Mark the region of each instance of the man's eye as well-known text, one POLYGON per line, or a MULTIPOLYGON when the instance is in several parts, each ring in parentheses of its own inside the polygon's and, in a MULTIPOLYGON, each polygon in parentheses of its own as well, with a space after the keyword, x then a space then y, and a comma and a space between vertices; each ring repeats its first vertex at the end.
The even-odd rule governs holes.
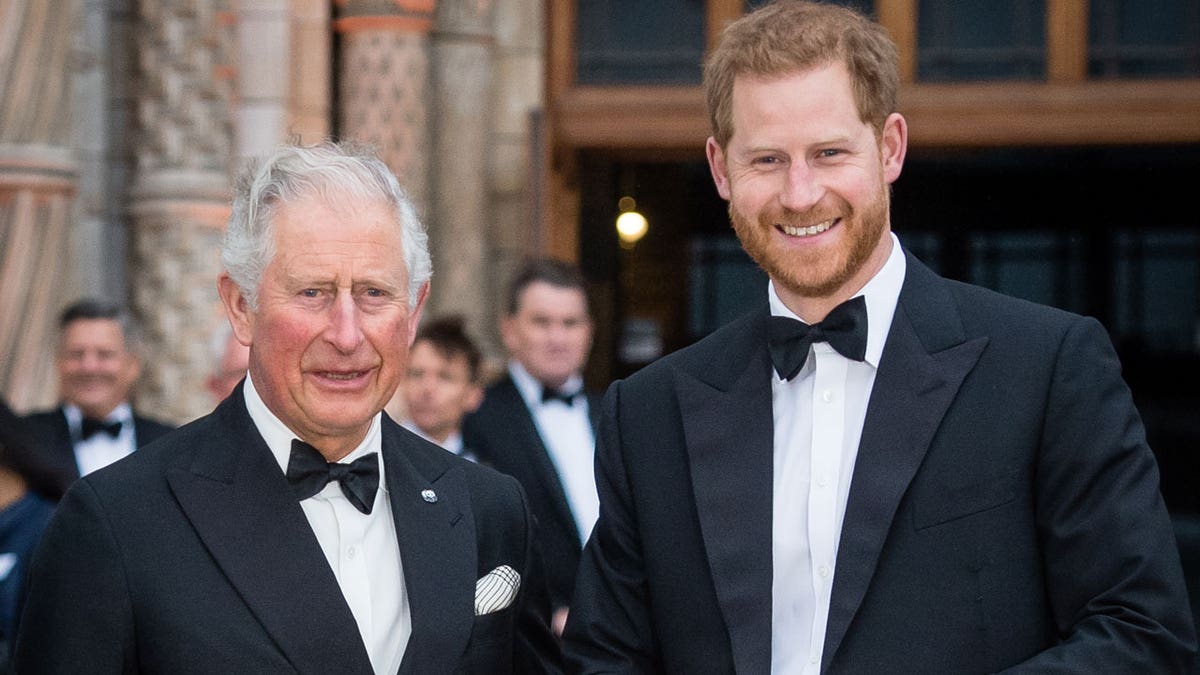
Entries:
POLYGON ((311 288, 301 290, 301 294, 303 297, 312 298, 318 297, 320 293, 319 289, 311 288))
POLYGON ((818 156, 825 158, 834 157, 843 153, 840 149, 824 149, 819 152, 818 156))

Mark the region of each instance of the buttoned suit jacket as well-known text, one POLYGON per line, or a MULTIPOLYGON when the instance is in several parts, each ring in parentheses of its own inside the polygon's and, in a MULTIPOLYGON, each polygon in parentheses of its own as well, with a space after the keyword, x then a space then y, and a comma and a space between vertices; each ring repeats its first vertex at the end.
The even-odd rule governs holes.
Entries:
MULTIPOLYGON (((296 496, 248 414, 240 387, 213 412, 117 463, 81 478, 64 497, 36 554, 15 661, 21 673, 371 673, 371 665, 354 618, 296 496)), ((399 672, 415 674, 559 672, 557 648, 547 626, 548 604, 531 537, 531 521, 520 486, 511 478, 458 458, 402 429, 384 415, 382 430, 382 454, 413 628, 399 672), (497 612, 474 617, 475 581, 499 565, 511 565, 523 579, 515 603, 497 612), (435 501, 421 495, 432 489, 435 501)))
MULTIPOLYGON (((1188 673, 1196 639, 1168 515, 1159 494, 1157 468, 1110 342, 1098 322, 940 278, 909 255, 907 271, 871 392, 841 530, 821 665, 822 673, 978 673, 1002 671, 1052 673, 1188 673)), ((769 311, 765 303, 751 314, 609 388, 604 405, 596 459, 601 515, 584 555, 564 640, 569 672, 770 673, 772 636, 772 367, 766 346, 769 311)))
MULTIPOLYGON (((570 600, 582 547, 576 523, 557 469, 537 429, 533 415, 509 374, 486 389, 484 400, 478 409, 464 420, 463 431, 464 445, 474 451, 481 461, 517 479, 525 489, 538 524, 537 541, 546 569, 551 601, 554 606, 566 606, 570 600)), ((587 395, 589 418, 594 433, 597 426, 601 401, 599 395, 587 395)))
MULTIPOLYGON (((54 409, 35 412, 25 416, 26 427, 35 445, 34 450, 42 454, 48 470, 53 477, 47 496, 55 500, 60 499, 66 491, 80 476, 79 468, 74 450, 74 444, 64 408, 60 406, 54 409)), ((134 424, 134 443, 139 449, 175 429, 165 423, 135 414, 133 418, 134 424)))

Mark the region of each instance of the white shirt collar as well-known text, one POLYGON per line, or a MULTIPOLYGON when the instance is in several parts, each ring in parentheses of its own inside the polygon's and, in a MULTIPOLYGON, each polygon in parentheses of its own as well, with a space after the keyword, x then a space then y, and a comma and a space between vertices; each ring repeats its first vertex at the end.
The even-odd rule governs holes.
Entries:
MULTIPOLYGON (((244 389, 244 397, 248 413, 281 469, 286 474, 291 452, 291 441, 299 436, 292 431, 269 409, 256 390, 251 377, 247 372, 244 389)), ((338 462, 349 463, 371 452, 381 452, 381 414, 377 412, 363 441, 350 453, 338 462)), ((379 454, 379 471, 380 475, 379 488, 386 492, 386 482, 384 478, 384 465, 379 454)))
MULTIPOLYGON (((890 328, 906 272, 906 260, 898 239, 894 233, 890 233, 892 244, 891 252, 883 267, 857 292, 850 297, 864 296, 867 308, 868 322, 868 332, 867 347, 864 361, 874 367, 878 367, 888 332, 890 328)), ((782 316, 803 321, 796 314, 786 307, 778 295, 773 280, 768 283, 768 295, 771 315, 782 316)))
MULTIPOLYGON (((529 408, 535 409, 542 404, 543 384, 535 378, 518 362, 514 360, 508 363, 508 371, 513 380, 516 387, 529 408)), ((577 393, 582 391, 583 379, 580 374, 572 374, 560 389, 564 392, 577 393)))

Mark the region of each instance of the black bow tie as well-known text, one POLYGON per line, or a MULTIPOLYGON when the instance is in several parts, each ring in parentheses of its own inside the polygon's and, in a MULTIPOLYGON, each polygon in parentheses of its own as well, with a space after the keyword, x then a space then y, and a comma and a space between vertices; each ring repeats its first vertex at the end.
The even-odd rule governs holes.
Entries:
POLYGON ((327 462, 316 449, 300 440, 294 438, 286 474, 288 480, 299 501, 319 493, 331 481, 338 482, 346 498, 362 513, 369 514, 372 510, 379 479, 377 453, 370 453, 348 464, 327 462))
POLYGON ((82 419, 81 436, 82 440, 87 440, 98 433, 104 432, 114 439, 118 436, 122 427, 122 421, 117 421, 109 422, 88 418, 82 419))
POLYGON ((865 357, 867 336, 867 314, 864 296, 858 296, 837 306, 821 321, 811 325, 787 317, 771 316, 769 324, 769 349, 775 370, 784 381, 794 378, 807 359, 810 346, 817 342, 828 342, 832 347, 846 358, 857 361, 863 361, 865 357))
POLYGON ((552 401, 560 401, 569 406, 573 406, 574 400, 579 393, 578 391, 569 393, 550 387, 543 386, 541 402, 546 403, 552 401))

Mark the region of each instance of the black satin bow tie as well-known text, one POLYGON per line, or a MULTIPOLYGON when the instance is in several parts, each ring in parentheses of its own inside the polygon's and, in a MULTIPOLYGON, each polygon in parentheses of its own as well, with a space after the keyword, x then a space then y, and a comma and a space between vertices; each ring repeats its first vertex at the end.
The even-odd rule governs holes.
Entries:
POLYGON ((796 376, 807 359, 810 346, 817 342, 828 342, 832 347, 846 358, 857 361, 863 361, 866 353, 867 331, 867 314, 864 296, 858 296, 835 307, 824 320, 810 325, 787 317, 771 316, 769 324, 769 349, 775 370, 783 380, 789 380, 796 376))
POLYGON ((560 401, 569 406, 573 406, 574 399, 578 396, 579 392, 568 393, 551 387, 543 387, 542 391, 541 402, 546 403, 552 401, 560 401))
POLYGON ((327 462, 319 452, 309 444, 295 438, 292 446, 286 474, 293 491, 300 501, 319 493, 330 481, 338 482, 346 498, 362 513, 369 514, 372 510, 379 479, 377 453, 370 453, 348 464, 327 462))
POLYGON ((118 436, 122 428, 122 421, 117 421, 109 422, 88 418, 82 419, 81 434, 81 440, 87 440, 98 433, 105 433, 114 439, 118 436))

